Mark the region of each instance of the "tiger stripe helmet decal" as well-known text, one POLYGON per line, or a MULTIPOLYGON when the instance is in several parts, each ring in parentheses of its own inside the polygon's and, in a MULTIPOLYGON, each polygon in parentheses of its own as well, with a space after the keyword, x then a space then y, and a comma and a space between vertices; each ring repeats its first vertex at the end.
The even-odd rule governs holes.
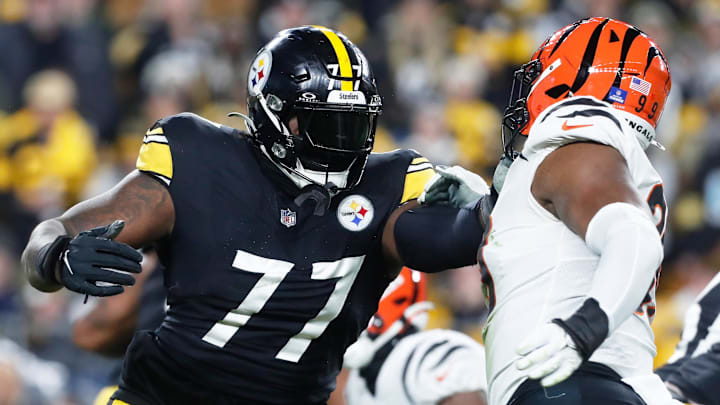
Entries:
POLYGON ((636 115, 655 127, 663 109, 671 86, 671 77, 665 56, 655 42, 636 27, 615 19, 594 17, 573 23, 551 35, 536 52, 532 59, 539 61, 544 69, 556 63, 554 71, 546 75, 541 74, 532 86, 527 101, 529 120, 524 130, 525 135, 535 119, 543 110, 563 97, 589 95, 612 104, 614 108, 636 115))

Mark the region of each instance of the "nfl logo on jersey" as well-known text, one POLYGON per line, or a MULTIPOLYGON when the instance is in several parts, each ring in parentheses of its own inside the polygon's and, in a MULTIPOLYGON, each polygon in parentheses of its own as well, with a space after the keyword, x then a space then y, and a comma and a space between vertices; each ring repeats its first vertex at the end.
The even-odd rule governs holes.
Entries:
POLYGON ((288 228, 296 225, 296 213, 293 211, 289 209, 281 209, 281 215, 280 222, 288 228))

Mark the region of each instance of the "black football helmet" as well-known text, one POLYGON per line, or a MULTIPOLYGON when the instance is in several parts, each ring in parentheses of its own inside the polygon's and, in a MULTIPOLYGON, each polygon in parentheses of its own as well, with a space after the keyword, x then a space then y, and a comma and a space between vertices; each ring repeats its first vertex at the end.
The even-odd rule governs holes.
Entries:
POLYGON ((324 27, 305 26, 281 31, 257 53, 248 73, 248 128, 264 153, 290 175, 303 179, 305 183, 319 185, 333 192, 352 188, 359 183, 369 154, 373 146, 378 116, 382 109, 382 104, 370 66, 361 51, 342 34, 324 27))

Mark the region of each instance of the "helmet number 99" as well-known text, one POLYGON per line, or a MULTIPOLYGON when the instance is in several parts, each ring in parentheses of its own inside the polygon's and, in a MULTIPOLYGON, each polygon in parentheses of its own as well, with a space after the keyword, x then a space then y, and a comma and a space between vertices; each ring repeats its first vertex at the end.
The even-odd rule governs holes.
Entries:
MULTIPOLYGON (((638 102, 639 106, 635 107, 635 111, 638 112, 644 111, 643 110, 647 102, 647 96, 643 95, 642 94, 639 98, 638 102)), ((654 102, 651 107, 651 112, 647 114, 649 119, 653 119, 655 116, 659 107, 658 103, 654 102)))

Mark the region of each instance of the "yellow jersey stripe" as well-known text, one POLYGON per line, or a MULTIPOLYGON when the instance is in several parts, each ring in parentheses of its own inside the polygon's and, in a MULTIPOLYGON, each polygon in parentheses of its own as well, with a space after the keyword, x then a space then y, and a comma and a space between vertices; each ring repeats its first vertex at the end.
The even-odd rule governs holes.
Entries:
POLYGON ((413 165, 409 165, 408 168, 407 173, 412 173, 434 168, 434 166, 429 162, 425 163, 424 163, 413 165))
POLYGON ((168 179, 172 179, 173 171, 172 158, 169 145, 160 143, 146 143, 142 145, 140 151, 136 164, 138 170, 156 173, 168 179))
POLYGON ((402 204, 413 199, 417 199, 422 193, 427 182, 432 178, 435 173, 434 169, 430 167, 426 169, 406 174, 403 194, 400 203, 402 204))
POLYGON ((124 401, 116 399, 113 399, 111 403, 111 405, 130 405, 130 404, 124 401))
POLYGON ((416 164, 428 162, 430 161, 425 157, 417 157, 412 160, 410 164, 416 164))
MULTIPOLYGON (((314 26, 323 32, 330 42, 336 54, 339 66, 340 77, 353 77, 352 68, 348 53, 344 44, 335 32, 323 26, 314 26)), ((353 80, 341 80, 341 91, 353 91, 353 80)))
POLYGON ((164 134, 163 129, 162 127, 156 127, 158 128, 151 129, 146 132, 146 135, 162 135, 164 134))

